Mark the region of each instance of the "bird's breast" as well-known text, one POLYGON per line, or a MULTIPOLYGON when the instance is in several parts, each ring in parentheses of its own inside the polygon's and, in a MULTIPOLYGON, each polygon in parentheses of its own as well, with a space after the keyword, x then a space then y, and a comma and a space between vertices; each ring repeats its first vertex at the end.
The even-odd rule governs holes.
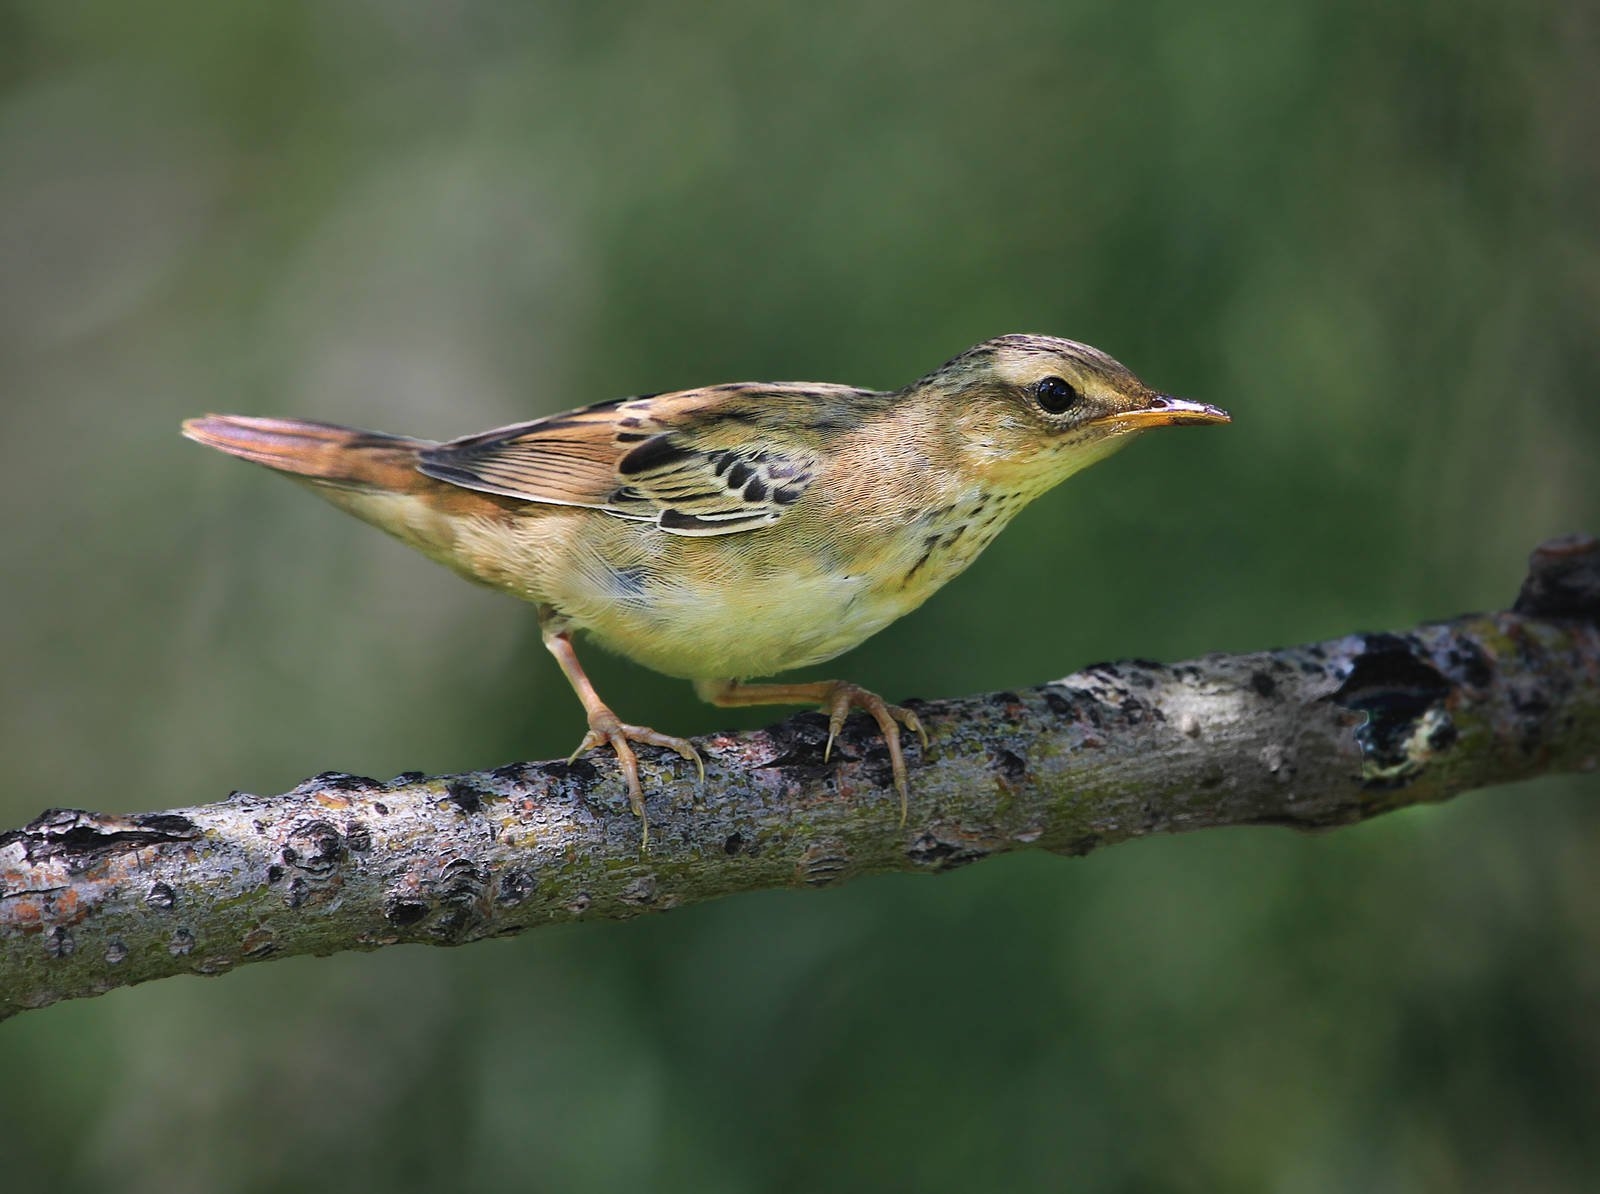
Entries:
POLYGON ((974 490, 923 511, 903 535, 909 550, 899 554, 899 584, 914 607, 967 568, 997 536, 1030 499, 1025 493, 974 490))

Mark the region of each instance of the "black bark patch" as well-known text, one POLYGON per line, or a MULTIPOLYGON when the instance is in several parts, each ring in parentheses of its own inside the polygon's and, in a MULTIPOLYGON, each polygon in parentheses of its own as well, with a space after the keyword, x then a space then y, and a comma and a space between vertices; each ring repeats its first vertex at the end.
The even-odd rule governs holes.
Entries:
POLYGON ((143 814, 132 818, 142 831, 160 834, 167 837, 187 838, 198 836, 200 831, 193 823, 183 816, 175 814, 143 814))
POLYGON ((21 841, 26 859, 34 863, 58 859, 66 860, 69 871, 77 873, 106 855, 198 838, 202 830, 185 817, 175 814, 144 814, 129 816, 105 816, 81 810, 53 808, 44 811, 23 829, 0 834, 0 848, 21 841))
POLYGON ((1116 706, 1130 725, 1137 725, 1142 724, 1155 712, 1150 705, 1129 693, 1116 706))
POLYGON ((447 782, 446 789, 447 798, 465 814, 475 814, 482 809, 482 796, 477 788, 463 780, 452 780, 447 782))
POLYGON ((371 849, 372 843, 371 832, 365 824, 359 821, 351 821, 346 824, 344 834, 347 847, 350 851, 364 852, 371 849))
POLYGON ((413 785, 425 779, 425 774, 420 771, 405 771, 396 776, 383 786, 394 788, 413 785))
POLYGON ((1020 787, 1026 775, 1027 763, 1024 757, 1006 748, 999 748, 989 752, 990 761, 1002 785, 1009 791, 1013 791, 1020 787))
POLYGON ((1077 707, 1071 699, 1062 693, 1052 688, 1047 688, 1042 691, 1042 698, 1051 712, 1060 717, 1076 717, 1077 707))
POLYGON ((498 879, 495 899, 498 904, 505 906, 515 906, 523 902, 533 894, 536 889, 536 881, 529 872, 521 868, 510 868, 501 874, 498 879))
POLYGON ((1370 769, 1377 773, 1367 780, 1367 787, 1396 788, 1411 783, 1422 768, 1410 765, 1406 747, 1420 720, 1431 710, 1442 703, 1453 688, 1448 679, 1418 655, 1416 644, 1399 635, 1380 634, 1365 636, 1363 653, 1356 657, 1352 669, 1332 698, 1341 707, 1365 714, 1365 722, 1354 732, 1370 769))
POLYGON ((1250 680, 1250 686, 1257 695, 1264 699, 1272 698, 1277 693, 1277 685, 1273 678, 1263 671, 1258 670, 1253 673, 1250 680))
MULTIPOLYGON (((778 753, 761 766, 792 770, 797 778, 809 778, 824 775, 828 766, 822 760, 828 737, 828 719, 823 713, 807 710, 768 730, 768 735, 778 749, 778 753)), ((841 740, 847 735, 841 732, 841 740)))
POLYGON ((988 851, 968 844, 943 840, 930 833, 923 833, 906 849, 906 856, 912 863, 941 871, 952 870, 987 857, 988 851))
POLYGON ((1451 648, 1449 658, 1451 666, 1457 670, 1465 683, 1475 688, 1486 688, 1494 681, 1492 664, 1482 649, 1474 642, 1463 638, 1451 648))
POLYGON ((391 896, 385 901, 384 916, 391 924, 402 928, 414 926, 426 918, 429 912, 428 905, 422 901, 405 897, 391 896))
POLYGON ((383 787, 378 781, 368 777, 333 771, 328 771, 316 775, 304 781, 298 786, 297 791, 343 791, 348 792, 363 791, 383 787))
POLYGON ((571 761, 559 760, 538 765, 536 769, 548 777, 554 779, 575 779, 585 785, 591 785, 599 779, 599 772, 595 765, 584 756, 571 761))

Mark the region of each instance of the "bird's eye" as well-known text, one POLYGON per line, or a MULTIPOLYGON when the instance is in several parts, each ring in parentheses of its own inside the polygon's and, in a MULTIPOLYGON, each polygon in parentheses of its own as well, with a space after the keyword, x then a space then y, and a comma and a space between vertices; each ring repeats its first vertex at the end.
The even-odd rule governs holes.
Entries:
POLYGON ((1035 396, 1042 409, 1051 414, 1062 414, 1080 401, 1081 395, 1069 382, 1058 376, 1049 376, 1036 383, 1035 396))

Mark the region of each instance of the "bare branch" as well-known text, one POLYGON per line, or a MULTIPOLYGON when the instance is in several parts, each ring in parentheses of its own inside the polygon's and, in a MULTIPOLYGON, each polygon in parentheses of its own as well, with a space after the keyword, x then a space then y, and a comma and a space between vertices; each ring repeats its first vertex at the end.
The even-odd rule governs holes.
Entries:
POLYGON ((872 723, 857 716, 825 764, 823 719, 808 713, 761 732, 699 739, 708 766, 703 790, 677 756, 650 751, 644 765, 653 847, 643 854, 616 767, 604 759, 516 764, 480 773, 377 781, 330 772, 275 797, 234 794, 219 803, 133 817, 54 809, 0 839, 0 1016, 177 973, 217 974, 249 961, 415 942, 458 944, 558 921, 632 915, 749 889, 826 885, 874 871, 943 871, 997 853, 1029 846, 1074 855, 1139 836, 1229 825, 1338 826, 1494 783, 1600 766, 1600 544, 1577 535, 1541 546, 1515 608, 1391 634, 1359 634, 1311 646, 1162 665, 1142 661, 1097 665, 1038 689, 915 705, 932 738, 926 753, 907 739, 913 771, 911 821, 902 828, 887 755, 872 723))

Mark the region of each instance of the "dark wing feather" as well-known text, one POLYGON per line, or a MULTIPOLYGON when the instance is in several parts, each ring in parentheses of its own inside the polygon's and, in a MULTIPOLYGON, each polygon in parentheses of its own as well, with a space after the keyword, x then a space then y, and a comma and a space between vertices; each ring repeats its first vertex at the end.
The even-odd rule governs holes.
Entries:
POLYGON ((655 522, 665 532, 693 536, 730 534, 774 523, 804 492, 819 470, 819 456, 814 444, 819 423, 836 428, 857 418, 863 403, 880 396, 843 387, 790 383, 734 385, 617 401, 453 441, 422 451, 418 468, 431 477, 468 488, 541 503, 593 507, 619 517, 655 522))

